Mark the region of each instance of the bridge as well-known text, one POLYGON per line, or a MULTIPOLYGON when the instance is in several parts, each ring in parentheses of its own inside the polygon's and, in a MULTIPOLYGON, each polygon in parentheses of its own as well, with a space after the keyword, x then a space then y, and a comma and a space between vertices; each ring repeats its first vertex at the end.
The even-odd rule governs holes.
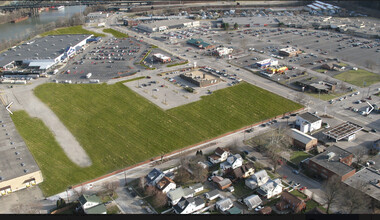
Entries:
POLYGON ((120 4, 127 5, 151 5, 153 1, 121 1, 113 0, 115 1, 109 0, 108 1, 102 0, 88 0, 66 1, 54 1, 50 2, 45 0, 30 0, 28 1, 19 1, 15 4, 6 5, 4 6, 0 6, 0 11, 11 11, 21 9, 35 9, 43 7, 69 6, 84 5, 88 6, 95 5, 106 5, 111 4, 122 5, 120 4))

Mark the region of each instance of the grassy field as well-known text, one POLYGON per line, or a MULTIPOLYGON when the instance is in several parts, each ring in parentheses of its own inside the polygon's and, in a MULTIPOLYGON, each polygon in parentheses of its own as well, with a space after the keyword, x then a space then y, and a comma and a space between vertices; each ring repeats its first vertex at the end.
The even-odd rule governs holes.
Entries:
POLYGON ((306 94, 319 99, 326 101, 339 97, 344 96, 344 95, 352 93, 353 92, 342 93, 326 94, 320 94, 316 93, 306 92, 306 94))
POLYGON ((354 85, 361 87, 369 86, 376 83, 380 81, 380 75, 361 69, 356 70, 358 71, 352 70, 350 70, 339 74, 333 77, 335 78, 351 84, 354 85), (364 82, 366 83, 365 86, 364 86, 364 82))
POLYGON ((16 112, 12 117, 19 131, 25 140, 42 171, 45 181, 40 185, 45 195, 52 195, 63 191, 68 187, 97 177, 121 168, 179 149, 271 117, 301 108, 301 105, 249 84, 245 83, 217 91, 210 95, 204 97, 199 101, 164 111, 119 82, 113 85, 101 84, 85 84, 69 85, 48 83, 35 88, 35 94, 50 107, 76 138, 92 160, 93 166, 86 168, 80 168, 72 163, 65 155, 48 129, 37 119, 30 118, 25 112, 16 112))
POLYGON ((289 193, 292 194, 302 199, 306 199, 308 197, 306 195, 302 193, 297 190, 293 190, 289 193))
POLYGON ((312 157, 310 155, 302 151, 294 151, 290 158, 290 161, 297 165, 303 160, 307 158, 312 157))
POLYGON ((111 28, 106 28, 108 29, 103 29, 103 32, 112 34, 115 38, 127 38, 128 36, 127 34, 117 31, 111 28))
POLYGON ((83 29, 84 28, 80 25, 76 26, 69 27, 61 28, 60 28, 50 31, 40 34, 41 36, 56 35, 76 34, 92 34, 97 37, 100 36, 100 37, 104 37, 107 35, 103 34, 94 32, 83 29))

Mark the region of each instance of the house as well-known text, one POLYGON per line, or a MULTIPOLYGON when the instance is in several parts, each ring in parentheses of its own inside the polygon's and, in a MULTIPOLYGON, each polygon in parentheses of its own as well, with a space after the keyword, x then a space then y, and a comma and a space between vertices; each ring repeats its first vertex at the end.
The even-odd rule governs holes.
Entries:
POLYGON ((286 209, 290 209, 295 213, 297 213, 301 211, 306 208, 306 204, 304 200, 286 191, 284 191, 283 193, 282 191, 280 202, 279 201, 276 205, 276 208, 281 211, 286 209))
POLYGON ((174 212, 177 214, 190 214, 194 212, 198 211, 205 207, 205 203, 203 199, 199 197, 191 198, 193 197, 188 198, 182 197, 181 198, 176 205, 173 206, 174 212))
POLYGON ((161 180, 165 175, 160 169, 154 168, 153 170, 149 172, 147 176, 145 177, 146 181, 146 184, 149 185, 156 186, 157 182, 161 180))
POLYGON ((171 190, 177 189, 176 188, 176 183, 170 178, 166 176, 165 175, 162 179, 157 182, 156 187, 161 191, 164 193, 166 193, 170 191, 171 190))
POLYGON ((297 116, 296 121, 296 125, 300 127, 300 131, 304 133, 310 132, 320 129, 322 125, 322 119, 316 115, 308 112, 298 115, 297 116))
POLYGON ((353 155, 352 153, 345 150, 334 145, 327 148, 324 152, 309 159, 308 165, 308 169, 317 175, 318 175, 324 179, 327 179, 334 175, 336 175, 343 181, 355 174, 356 171, 355 168, 351 167, 353 155))
POLYGON ((280 179, 276 179, 274 180, 268 180, 265 184, 261 185, 257 192, 263 196, 268 199, 281 193, 283 189, 283 187, 280 179))
POLYGON ((291 136, 293 143, 294 146, 302 150, 306 150, 307 151, 316 146, 317 146, 318 140, 315 138, 296 129, 291 129, 291 136))
POLYGON ((262 204, 262 201, 258 195, 252 195, 247 197, 243 200, 244 204, 248 207, 248 210, 251 210, 262 204))
POLYGON ((205 198, 209 200, 214 200, 218 198, 219 196, 220 198, 220 195, 219 190, 215 189, 213 190, 208 192, 204 194, 205 198))
POLYGON ((211 155, 208 157, 210 162, 214 164, 222 162, 226 160, 229 155, 230 157, 230 152, 228 150, 218 147, 217 149, 216 147, 215 153, 212 155, 211 155))
POLYGON ((196 193, 200 192, 204 190, 204 186, 200 183, 196 183, 198 184, 195 184, 191 186, 188 187, 193 190, 194 190, 195 194, 196 193))
POLYGON ((261 214, 271 214, 272 210, 273 209, 269 206, 267 206, 265 207, 258 212, 261 214))
POLYGON ((269 179, 269 177, 266 171, 264 170, 262 170, 255 173, 249 178, 245 180, 245 185, 251 189, 254 189, 266 183, 269 179))
POLYGON ((193 197, 195 192, 194 191, 193 189, 187 188, 186 188, 179 187, 175 189, 168 192, 167 195, 168 199, 168 203, 172 205, 173 206, 179 202, 179 201, 182 197, 186 198, 193 197))
POLYGON ((231 199, 229 198, 224 198, 224 199, 217 201, 215 204, 216 209, 221 210, 219 211, 224 212, 228 210, 233 207, 233 203, 231 199))
POLYGON ((248 162, 248 163, 242 165, 242 166, 235 169, 231 169, 231 168, 226 170, 226 177, 227 177, 234 181, 245 178, 247 178, 252 175, 254 174, 254 166, 252 162, 248 162))
POLYGON ((89 214, 106 214, 107 212, 105 205, 104 205, 99 197, 95 195, 83 195, 78 198, 78 201, 84 212, 84 213, 89 214))
POLYGON ((224 162, 220 164, 220 168, 224 171, 230 168, 235 169, 241 166, 242 166, 243 160, 240 154, 236 154, 234 155, 230 155, 225 162, 224 162))

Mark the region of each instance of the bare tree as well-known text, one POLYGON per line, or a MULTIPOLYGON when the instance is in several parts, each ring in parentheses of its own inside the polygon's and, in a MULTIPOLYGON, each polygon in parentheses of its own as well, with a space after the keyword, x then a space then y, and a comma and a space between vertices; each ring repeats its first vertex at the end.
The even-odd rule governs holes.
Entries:
POLYGON ((138 187, 142 189, 144 189, 146 182, 146 180, 144 176, 143 176, 139 178, 139 182, 138 187))
POLYGON ((194 179, 193 180, 197 182, 205 182, 207 179, 208 174, 208 170, 204 168, 199 164, 194 164, 192 167, 193 175, 194 179))
POLYGON ((179 184, 183 184, 187 183, 191 181, 191 176, 187 169, 189 169, 184 167, 186 166, 181 166, 177 171, 175 178, 175 181, 179 183, 179 184))
POLYGON ((153 196, 157 194, 158 190, 155 186, 149 185, 145 187, 145 194, 148 196, 153 196))
POLYGON ((364 158, 365 154, 366 156, 366 150, 364 149, 359 149, 361 148, 357 149, 354 153, 356 159, 356 163, 359 165, 363 162, 364 158))
POLYGON ((322 186, 323 192, 322 196, 326 202, 327 206, 326 212, 328 213, 332 204, 334 204, 338 201, 342 186, 341 180, 340 180, 338 176, 335 175, 331 177, 326 181, 324 182, 322 186))
POLYGON ((362 181, 358 181, 355 186, 355 188, 349 186, 348 185, 344 191, 343 198, 343 205, 346 209, 348 213, 349 214, 358 213, 369 206, 369 201, 367 197, 367 196, 361 191, 365 189, 365 185, 362 181))
POLYGON ((108 181, 104 183, 102 184, 104 185, 102 185, 105 190, 110 196, 114 195, 114 194, 116 190, 119 186, 119 182, 117 181, 110 182, 108 181))
POLYGON ((154 195, 153 199, 152 203, 153 201, 154 206, 159 207, 163 207, 168 203, 168 199, 166 195, 167 194, 160 191, 159 191, 154 195))

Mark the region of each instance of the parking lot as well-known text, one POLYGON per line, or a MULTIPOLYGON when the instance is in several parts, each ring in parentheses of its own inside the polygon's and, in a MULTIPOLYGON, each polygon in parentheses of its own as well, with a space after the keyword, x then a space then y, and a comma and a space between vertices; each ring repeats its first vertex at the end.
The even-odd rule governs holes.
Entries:
POLYGON ((117 77, 121 77, 130 75, 143 69, 143 67, 139 65, 135 65, 136 61, 138 63, 143 58, 142 54, 147 51, 150 46, 143 42, 132 37, 120 39, 106 37, 102 42, 96 43, 91 43, 89 47, 82 53, 77 55, 69 61, 67 65, 62 69, 61 73, 55 76, 55 79, 59 81, 64 80, 70 80, 73 82, 87 82, 91 79, 97 79, 102 82, 117 77), (85 78, 88 73, 92 74, 90 78, 85 78))

